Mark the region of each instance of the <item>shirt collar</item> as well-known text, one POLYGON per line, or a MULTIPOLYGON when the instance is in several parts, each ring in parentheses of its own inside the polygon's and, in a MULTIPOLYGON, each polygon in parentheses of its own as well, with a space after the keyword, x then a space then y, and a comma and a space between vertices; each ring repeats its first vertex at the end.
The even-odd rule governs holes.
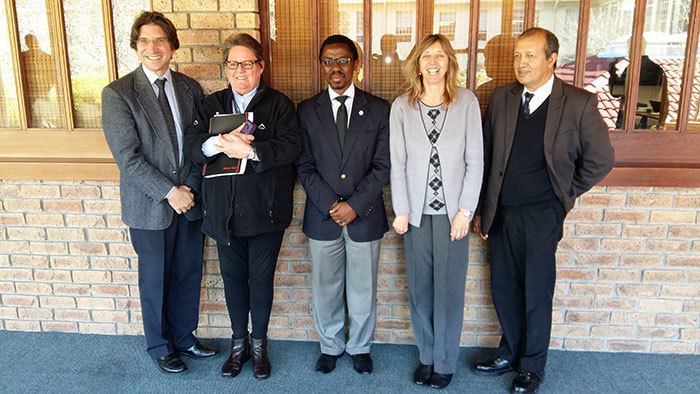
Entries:
POLYGON ((242 95, 237 92, 232 88, 233 93, 235 98, 240 98, 247 103, 248 102, 254 97, 258 90, 257 86, 256 88, 247 93, 242 95))
POLYGON ((353 99, 354 98, 355 90, 354 83, 350 83, 352 84, 341 94, 339 94, 329 86, 328 89, 329 94, 331 102, 337 97, 344 95, 348 97, 349 99, 353 99))
POLYGON ((142 68, 150 84, 153 85, 157 79, 164 78, 171 82, 172 84, 172 77, 171 70, 168 68, 166 71, 163 76, 159 76, 153 72, 142 65, 142 68))
POLYGON ((552 91, 554 79, 554 75, 552 75, 546 83, 539 88, 534 91, 529 91, 525 86, 523 90, 522 97, 524 98, 525 93, 531 93, 536 97, 544 99, 550 95, 552 91))

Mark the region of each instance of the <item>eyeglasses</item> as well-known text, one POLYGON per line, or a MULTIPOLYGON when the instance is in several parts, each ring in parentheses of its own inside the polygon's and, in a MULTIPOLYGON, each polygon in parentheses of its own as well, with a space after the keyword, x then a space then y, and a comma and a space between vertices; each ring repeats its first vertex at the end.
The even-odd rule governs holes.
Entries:
POLYGON ((238 69, 239 65, 244 69, 247 70, 252 69, 254 65, 260 63, 259 59, 253 61, 249 60, 247 61, 238 62, 236 61, 226 61, 223 63, 226 68, 230 70, 234 70, 238 69))
POLYGON ((352 59, 348 57, 344 57, 335 59, 329 58, 325 58, 321 59, 321 62, 323 66, 328 67, 332 67, 336 62, 339 66, 343 67, 349 65, 352 61, 352 59))

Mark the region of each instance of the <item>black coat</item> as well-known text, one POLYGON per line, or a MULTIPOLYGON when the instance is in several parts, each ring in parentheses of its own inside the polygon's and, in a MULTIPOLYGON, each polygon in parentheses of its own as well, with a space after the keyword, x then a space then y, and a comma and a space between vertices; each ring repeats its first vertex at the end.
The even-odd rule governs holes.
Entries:
MULTIPOLYGON (((254 236, 261 233, 284 230, 291 223, 295 176, 293 164, 301 151, 302 143, 295 116, 294 105, 284 94, 266 86, 261 82, 255 95, 245 111, 254 113, 254 122, 258 127, 253 134, 255 138, 254 145, 259 161, 249 160, 244 174, 203 179, 201 191, 204 214, 203 232, 219 242, 228 244, 232 237, 254 236)), ((205 97, 198 105, 196 120, 188 129, 184 153, 195 162, 203 164, 212 161, 216 156, 208 158, 201 151, 202 143, 211 136, 208 132, 209 119, 216 113, 233 113, 232 103, 233 93, 230 87, 205 97)))

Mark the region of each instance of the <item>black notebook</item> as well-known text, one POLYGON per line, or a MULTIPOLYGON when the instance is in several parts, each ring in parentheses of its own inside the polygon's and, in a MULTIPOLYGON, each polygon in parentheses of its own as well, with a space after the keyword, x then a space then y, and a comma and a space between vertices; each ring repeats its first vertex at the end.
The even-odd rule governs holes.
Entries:
MULTIPOLYGON (((203 177, 208 178, 221 176, 238 175, 245 172, 247 159, 242 159, 230 158, 223 153, 219 153, 214 160, 206 164, 203 169, 203 177)), ((227 133, 237 128, 247 120, 252 118, 252 113, 247 112, 238 114, 217 114, 210 118, 209 130, 210 134, 218 134, 227 133)))

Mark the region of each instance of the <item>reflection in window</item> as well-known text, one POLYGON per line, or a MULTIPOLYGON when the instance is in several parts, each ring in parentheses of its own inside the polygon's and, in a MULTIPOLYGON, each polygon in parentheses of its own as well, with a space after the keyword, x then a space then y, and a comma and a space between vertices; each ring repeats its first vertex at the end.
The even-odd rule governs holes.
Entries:
POLYGON ((447 39, 451 41, 455 40, 456 22, 456 13, 452 12, 440 12, 439 15, 438 33, 444 35, 447 39))
POLYGON ((112 0, 112 10, 114 30, 114 36, 116 51, 118 73, 120 77, 132 71, 138 66, 139 62, 135 52, 130 46, 130 33, 131 27, 135 18, 140 12, 150 9, 150 0, 112 0))
POLYGON ((52 43, 54 25, 51 10, 47 10, 43 1, 18 0, 16 6, 20 39, 22 43, 20 56, 22 63, 26 84, 25 85, 29 117, 29 127, 42 128, 50 128, 65 127, 65 121, 60 105, 63 100, 63 94, 59 85, 56 59, 52 43))
POLYGON ((102 27, 102 10, 100 2, 85 2, 81 0, 65 0, 63 1, 71 80, 75 118, 75 127, 80 128, 101 128, 101 90, 108 82, 106 52, 104 34, 102 27))
POLYGON ((688 126, 688 130, 700 130, 700 45, 695 58, 694 76, 692 78, 688 78, 691 83, 692 89, 690 101, 689 119, 688 126))
MULTIPOLYGON (((0 127, 5 128, 14 128, 19 127, 19 112, 16 87, 15 82, 9 38, 7 29, 3 28, 0 31, 0 127)), ((4 2, 0 2, 0 20, 7 20, 6 11, 4 2)))
POLYGON ((410 42, 412 37, 414 23, 414 19, 412 11, 397 11, 396 14, 396 31, 395 29, 397 40, 400 42, 410 42))
POLYGON ((522 32, 522 19, 525 4, 525 0, 515 0, 502 3, 482 3, 479 12, 479 47, 477 59, 476 82, 477 86, 476 93, 483 115, 486 110, 493 89, 514 81, 515 77, 513 69, 513 50, 515 37, 522 32))
POLYGON ((435 2, 433 12, 434 18, 432 32, 445 35, 450 42, 455 51, 459 67, 457 82, 460 87, 466 87, 467 79, 468 52, 469 40, 470 0, 463 0, 461 1, 454 1, 447 3, 439 2, 435 2))
POLYGON ((312 91, 310 58, 316 58, 317 54, 311 54, 311 27, 309 2, 304 0, 293 0, 289 1, 274 1, 274 9, 270 9, 271 27, 271 51, 270 55, 271 63, 270 69, 274 88, 283 92, 295 102, 299 102, 311 96, 312 91))

